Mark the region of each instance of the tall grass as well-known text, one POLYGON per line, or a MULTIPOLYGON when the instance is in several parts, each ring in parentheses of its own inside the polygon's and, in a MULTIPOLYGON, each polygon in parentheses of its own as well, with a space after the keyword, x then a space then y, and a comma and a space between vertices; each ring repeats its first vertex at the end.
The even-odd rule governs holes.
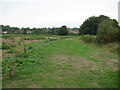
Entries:
POLYGON ((96 42, 96 36, 94 35, 81 35, 80 38, 81 40, 87 43, 94 42, 96 42))

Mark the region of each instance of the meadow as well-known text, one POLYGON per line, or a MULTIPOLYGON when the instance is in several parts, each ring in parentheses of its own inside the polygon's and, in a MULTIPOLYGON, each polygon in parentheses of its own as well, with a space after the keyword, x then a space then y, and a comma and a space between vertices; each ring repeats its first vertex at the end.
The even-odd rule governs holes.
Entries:
POLYGON ((101 44, 101 45, 93 43, 86 43, 81 40, 80 36, 72 36, 44 35, 33 35, 7 34, 3 34, 2 39, 2 53, 3 73, 2 78, 3 88, 118 88, 118 53, 117 49, 118 45, 117 43, 101 44))

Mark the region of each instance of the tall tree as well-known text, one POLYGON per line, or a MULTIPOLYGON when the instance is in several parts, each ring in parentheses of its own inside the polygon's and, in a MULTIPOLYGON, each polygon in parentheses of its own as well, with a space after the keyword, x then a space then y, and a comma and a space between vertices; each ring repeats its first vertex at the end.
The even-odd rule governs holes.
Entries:
POLYGON ((54 28, 50 29, 50 33, 53 35, 57 35, 59 31, 59 28, 53 27, 54 28))
POLYGON ((23 33, 23 34, 27 34, 27 28, 22 27, 21 29, 23 33))
POLYGON ((8 25, 4 26, 3 24, 2 26, 2 31, 10 31, 11 29, 12 28, 8 25))
POLYGON ((66 26, 62 26, 61 28, 60 26, 59 33, 57 34, 62 35, 68 35, 68 30, 66 26))
POLYGON ((92 35, 96 35, 97 33, 97 29, 99 24, 105 20, 109 18, 109 17, 102 15, 98 16, 100 17, 96 17, 94 16, 90 17, 84 21, 82 25, 80 26, 79 33, 81 35, 89 34, 92 35))
POLYGON ((117 41, 119 40, 120 42, 120 36, 117 35, 120 33, 120 30, 118 28, 118 24, 116 20, 108 19, 107 19, 101 23, 98 28, 97 35, 97 42, 100 43, 107 43, 117 41))

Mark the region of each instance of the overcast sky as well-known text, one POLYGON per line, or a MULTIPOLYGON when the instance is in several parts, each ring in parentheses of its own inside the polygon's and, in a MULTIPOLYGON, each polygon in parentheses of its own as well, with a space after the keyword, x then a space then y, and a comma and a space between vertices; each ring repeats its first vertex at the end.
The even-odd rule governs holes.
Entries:
POLYGON ((110 18, 118 20, 118 1, 120 1, 120 0, 0 0, 0 24, 13 26, 22 27, 32 27, 30 28, 37 27, 54 27, 52 26, 59 27, 65 25, 68 27, 79 27, 88 17, 93 16, 105 15, 110 17, 110 18))

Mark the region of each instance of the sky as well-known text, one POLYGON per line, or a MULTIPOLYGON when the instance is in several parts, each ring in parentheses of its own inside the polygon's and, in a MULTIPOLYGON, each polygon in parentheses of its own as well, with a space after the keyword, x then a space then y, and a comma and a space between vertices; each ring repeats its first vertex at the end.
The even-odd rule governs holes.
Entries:
POLYGON ((68 27, 78 27, 88 18, 92 16, 96 16, 103 15, 109 16, 110 18, 118 20, 118 3, 120 0, 0 0, 0 24, 5 25, 7 25, 19 27, 31 27, 29 28, 38 27, 38 28, 45 27, 59 27, 63 25, 65 25, 68 27))

